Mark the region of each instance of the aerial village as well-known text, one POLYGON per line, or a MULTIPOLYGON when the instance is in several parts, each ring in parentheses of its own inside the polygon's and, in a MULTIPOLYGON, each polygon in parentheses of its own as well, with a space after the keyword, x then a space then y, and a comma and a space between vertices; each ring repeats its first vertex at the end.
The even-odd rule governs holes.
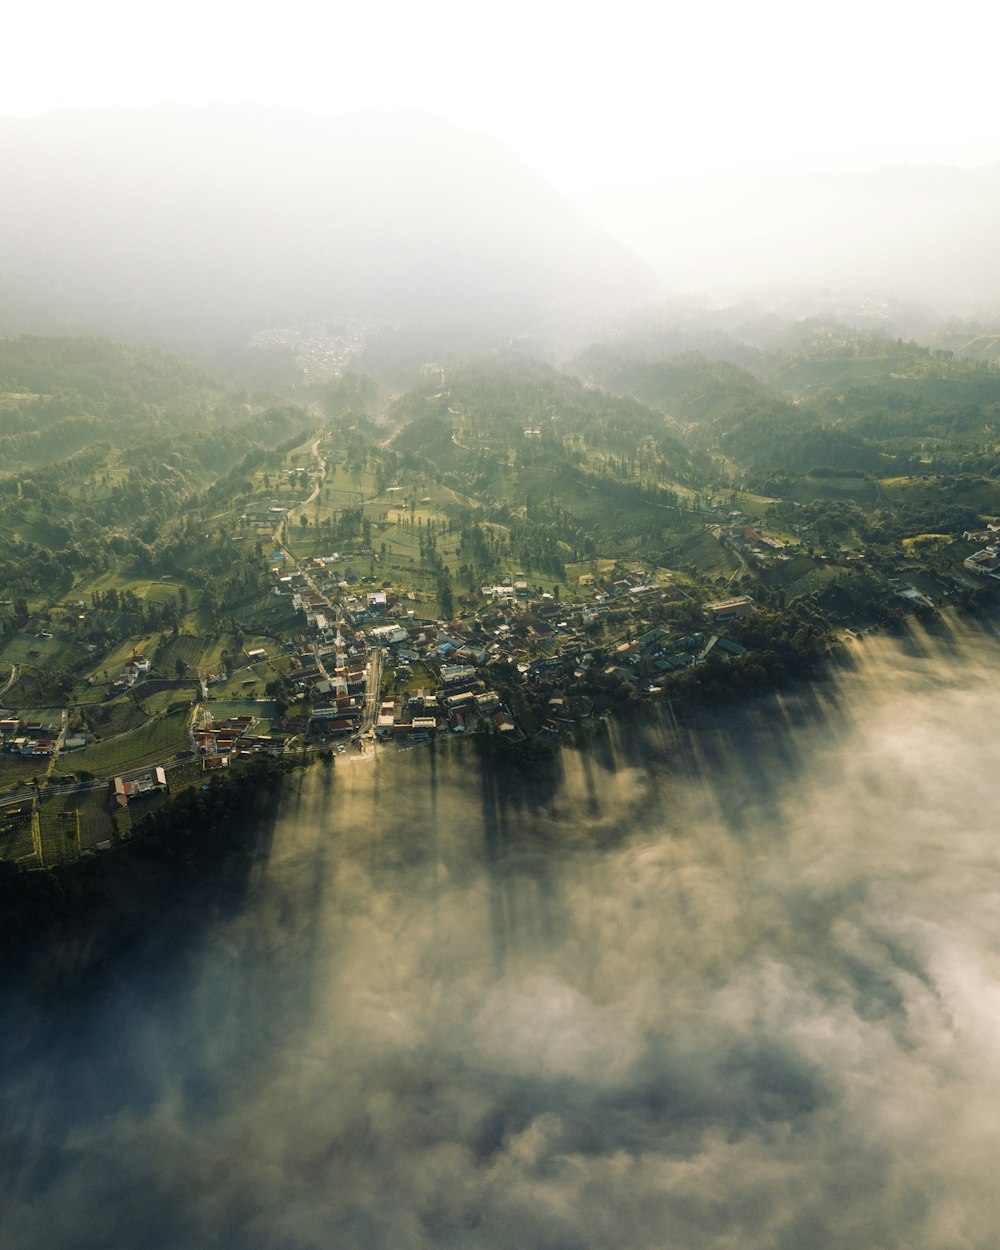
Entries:
POLYGON ((296 680, 311 702, 312 714, 291 726, 333 740, 372 737, 376 743, 410 746, 444 733, 490 732, 517 743, 527 736, 500 694, 483 679, 483 670, 505 670, 514 682, 549 686, 556 672, 574 679, 548 696, 548 714, 534 736, 553 736, 569 725, 595 716, 594 699, 577 692, 587 671, 599 665, 603 672, 643 686, 645 693, 658 694, 663 676, 704 660, 714 647, 734 655, 744 649, 718 632, 723 622, 744 616, 754 607, 749 596, 736 596, 705 605, 706 630, 679 635, 658 627, 618 643, 612 656, 594 648, 585 630, 613 614, 622 621, 652 603, 673 603, 688 596, 673 585, 658 585, 642 570, 591 585, 589 598, 566 605, 517 576, 481 587, 478 607, 446 622, 418 620, 406 597, 383 589, 356 593, 339 580, 337 553, 311 560, 295 573, 276 572, 277 593, 290 595, 294 606, 303 613, 309 645, 296 654, 296 680), (432 675, 433 681, 415 688, 411 680, 415 670, 432 675), (406 688, 393 696, 393 685, 406 688))
POLYGON ((0 803, 0 842, 4 856, 33 868, 105 851, 130 835, 135 824, 187 789, 207 789, 212 774, 245 768, 258 758, 291 761, 320 754, 343 764, 373 760, 378 754, 411 749, 445 735, 489 735, 496 744, 551 740, 582 725, 596 725, 608 714, 608 700, 593 692, 609 678, 653 698, 668 675, 706 660, 714 650, 736 656, 744 649, 724 635, 725 624, 752 612, 752 600, 741 595, 694 608, 705 627, 685 633, 663 627, 636 629, 653 604, 675 604, 687 594, 638 570, 593 585, 574 603, 563 603, 518 577, 481 587, 477 606, 446 622, 418 619, 407 591, 352 589, 339 575, 337 554, 301 562, 294 572, 275 571, 272 592, 287 599, 300 628, 268 649, 250 646, 225 675, 202 669, 196 678, 167 677, 139 651, 130 655, 120 672, 90 673, 97 701, 33 720, 6 712, 0 720, 1 755, 11 779, 0 803), (215 697, 219 685, 240 689, 273 663, 280 663, 287 700, 215 697), (507 692, 519 688, 537 693, 542 713, 521 724, 507 692), (608 624, 623 641, 606 646, 608 624))
MULTIPOLYGON (((801 655, 819 654, 808 611, 781 613, 777 586, 789 586, 799 601, 828 580, 825 551, 815 556, 795 524, 780 529, 721 500, 700 508, 689 539, 703 565, 670 567, 641 557, 585 560, 541 586, 541 565, 502 561, 489 582, 458 575, 457 533, 417 490, 385 483, 365 500, 354 479, 318 511, 329 468, 315 439, 306 464, 258 472, 259 486, 233 512, 234 579, 245 578, 250 609, 241 621, 217 594, 212 614, 203 607, 215 587, 159 578, 127 603, 130 621, 152 600, 202 613, 197 634, 166 615, 107 650, 96 644, 93 621, 119 618, 130 591, 102 586, 81 597, 79 586, 52 612, 15 630, 10 676, 0 690, 0 855, 37 868, 108 848, 166 802, 258 765, 283 768, 318 757, 345 766, 447 738, 473 737, 483 745, 539 745, 592 732, 621 708, 718 691, 721 697, 773 688, 801 655), (61 647, 79 658, 63 699, 24 699, 23 667, 61 647), (431 533, 449 547, 457 594, 442 597, 433 584, 431 533), (334 511, 357 502, 357 522, 332 551, 334 511)), ((966 564, 976 574, 997 569, 1000 533, 966 535, 988 545, 966 564)), ((890 591, 919 607, 933 606, 924 592, 902 581, 890 591)), ((854 553, 840 552, 837 577, 849 576, 854 553)), ((856 620, 832 608, 828 620, 856 620)))

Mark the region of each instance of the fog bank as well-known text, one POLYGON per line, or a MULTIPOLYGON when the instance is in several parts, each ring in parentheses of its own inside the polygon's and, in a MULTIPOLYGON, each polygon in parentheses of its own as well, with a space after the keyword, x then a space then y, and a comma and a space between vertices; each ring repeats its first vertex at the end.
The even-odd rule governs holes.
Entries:
POLYGON ((861 173, 797 173, 679 181, 664 186, 595 199, 588 206, 594 220, 642 257, 672 291, 706 292, 725 301, 822 291, 867 293, 873 310, 886 294, 927 305, 942 319, 952 316, 994 317, 1000 304, 1000 267, 992 240, 1000 193, 1000 165, 993 163, 974 167, 891 165, 861 173))
POLYGON ((826 687, 743 709, 696 733, 662 720, 560 757, 554 777, 517 778, 479 760, 465 744, 298 776, 255 864, 248 899, 238 915, 186 917, 94 978, 84 1001, 4 1011, 0 1082, 5 1247, 325 1247, 724 1248, 984 1247, 993 1244, 1000 1208, 992 1175, 1000 1134, 992 1108, 1000 1083, 1000 954, 994 917, 999 890, 991 758, 1000 723, 1000 644, 988 630, 858 643, 852 667, 826 687))

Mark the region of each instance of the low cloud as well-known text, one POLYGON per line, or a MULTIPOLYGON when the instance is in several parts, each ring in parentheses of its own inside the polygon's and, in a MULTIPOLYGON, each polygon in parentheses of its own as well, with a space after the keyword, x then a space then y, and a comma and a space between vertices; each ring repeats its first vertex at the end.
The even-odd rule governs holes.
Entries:
POLYGON ((14 1247, 448 1248, 764 1250, 987 1247, 1000 1213, 992 1175, 998 1137, 993 1109, 1000 1084, 1000 952, 994 934, 999 889, 990 752, 1000 726, 998 644, 985 632, 915 648, 874 640, 809 714, 749 707, 700 735, 664 724, 621 734, 587 756, 567 755, 554 791, 487 775, 467 749, 412 752, 405 759, 343 770, 328 787, 312 772, 277 823, 269 859, 239 917, 205 918, 175 965, 163 955, 115 961, 92 1000, 62 1017, 29 1016, 2 1072, 4 1245, 14 1247))

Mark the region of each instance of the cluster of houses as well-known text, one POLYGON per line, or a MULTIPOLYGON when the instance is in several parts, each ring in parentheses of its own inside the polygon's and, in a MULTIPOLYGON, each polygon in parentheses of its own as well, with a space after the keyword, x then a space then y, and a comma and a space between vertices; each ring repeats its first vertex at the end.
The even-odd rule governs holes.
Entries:
POLYGON ((985 544, 982 548, 964 560, 964 567, 971 572, 981 576, 988 576, 1000 580, 1000 521, 991 521, 984 529, 963 532, 964 540, 985 544))
POLYGON ((127 779, 121 776, 116 776, 109 779, 109 791, 112 802, 119 807, 128 807, 130 803, 137 799, 167 791, 167 781, 165 769, 157 765, 144 772, 132 775, 127 779))
POLYGON ((111 689, 115 692, 120 692, 131 688, 146 678, 149 674, 151 666, 149 660, 141 654, 133 654, 121 672, 111 683, 111 689))
POLYGON ((739 514, 734 514, 733 523, 727 526, 714 523, 708 525, 709 531, 717 538, 727 538, 731 545, 736 548, 745 559, 758 565, 770 563, 774 561, 786 561, 791 558, 785 549, 786 545, 783 540, 765 535, 753 526, 745 523, 739 514))
POLYGON ((345 634, 324 647, 299 653, 292 661, 296 666, 294 675, 299 686, 310 699, 312 713, 306 727, 311 733, 332 738, 349 737, 360 729, 363 721, 368 678, 368 653, 362 637, 345 624, 345 634))
POLYGON ((11 754, 23 756, 48 757, 54 753, 59 730, 51 725, 35 722, 28 722, 12 716, 0 719, 0 738, 4 750, 11 754))
POLYGON ((376 724, 376 735, 382 742, 390 739, 422 742, 442 731, 462 733, 471 729, 488 728, 515 741, 524 737, 495 690, 487 690, 482 682, 476 680, 469 687, 448 691, 431 691, 419 689, 397 698, 382 701, 376 724))
POLYGON ((215 721, 208 712, 205 718, 194 730, 195 746, 209 767, 227 767, 232 759, 258 752, 280 754, 284 752, 287 741, 285 734, 263 734, 256 732, 258 721, 254 716, 238 716, 215 721))
MULTIPOLYGON (((624 679, 648 679, 646 686, 655 685, 657 679, 676 671, 703 662, 717 646, 722 653, 734 656, 744 653, 743 647, 717 633, 700 631, 676 637, 668 629, 654 628, 635 639, 619 645, 609 666, 604 670, 606 674, 615 674, 624 679)), ((742 600, 725 601, 726 608, 731 604, 742 604, 742 600)))
MULTIPOLYGON (((451 622, 415 620, 411 596, 384 589, 359 593, 329 571, 336 556, 314 560, 295 574, 277 573, 277 592, 288 594, 304 616, 308 633, 299 639, 293 676, 313 707, 307 730, 334 738, 355 735, 363 725, 369 648, 379 647, 407 694, 382 703, 374 725, 379 740, 421 741, 438 733, 486 729, 516 738, 522 732, 496 693, 480 679, 483 668, 497 663, 526 682, 547 679, 571 662, 577 679, 597 663, 646 689, 676 669, 702 661, 716 645, 734 655, 743 649, 715 632, 675 637, 666 629, 653 630, 619 646, 608 667, 606 655, 595 656, 587 628, 605 619, 626 624, 640 606, 686 600, 688 595, 673 584, 658 584, 641 569, 605 579, 582 579, 590 592, 583 602, 561 603, 556 594, 530 588, 522 574, 481 587, 476 605, 451 622), (437 681, 433 688, 412 688, 426 672, 437 681)), ((552 732, 593 715, 593 704, 584 695, 554 691, 545 727, 552 732)), ((742 595, 707 605, 706 613, 712 624, 738 619, 753 610, 752 599, 742 595)))

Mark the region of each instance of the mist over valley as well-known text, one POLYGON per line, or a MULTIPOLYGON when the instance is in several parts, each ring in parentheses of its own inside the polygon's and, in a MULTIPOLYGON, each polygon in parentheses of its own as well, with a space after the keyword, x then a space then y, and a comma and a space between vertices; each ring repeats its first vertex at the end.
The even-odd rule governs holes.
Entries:
POLYGON ((467 322, 480 332, 474 344, 544 325, 546 304, 617 305, 656 291, 653 275, 620 243, 588 223, 582 213, 496 140, 422 113, 356 114, 327 119, 288 109, 242 106, 189 107, 162 105, 145 109, 57 109, 37 118, 3 118, 0 127, 0 156, 17 191, 0 209, 3 280, 0 323, 8 331, 99 333, 179 344, 186 352, 205 352, 269 329, 342 319, 432 326, 461 351, 467 322))
POLYGON ((75 985, 7 991, 2 1091, 5 1230, 9 1245, 310 1247, 589 1246, 625 1240, 632 1246, 988 1246, 997 1215, 992 1184, 996 950, 990 922, 997 885, 994 820, 982 745, 997 733, 997 641, 992 628, 960 628, 859 644, 836 679, 685 729, 663 717, 624 728, 523 778, 458 746, 302 775, 287 785, 277 816, 258 827, 242 900, 214 908, 205 884, 179 897, 176 911, 75 985))
POLYGON ((485 15, 455 4, 269 11, 182 2, 155 24, 141 11, 12 15, 0 107, 0 1067, 3 1250, 320 1250, 859 1250, 987 1250, 996 1242, 997 860, 991 745, 1000 729, 1000 277, 994 235, 1000 200, 989 44, 977 14, 759 6, 589 14, 557 5, 485 15))

